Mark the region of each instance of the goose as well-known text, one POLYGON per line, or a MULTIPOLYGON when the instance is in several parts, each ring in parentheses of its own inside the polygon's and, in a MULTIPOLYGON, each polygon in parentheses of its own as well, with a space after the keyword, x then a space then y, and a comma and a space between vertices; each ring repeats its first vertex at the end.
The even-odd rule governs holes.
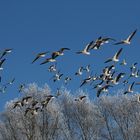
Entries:
POLYGON ((25 84, 21 84, 19 87, 19 90, 17 91, 22 92, 25 87, 25 84))
POLYGON ((130 45, 131 43, 132 38, 133 38, 137 31, 137 29, 129 35, 127 39, 121 41, 114 44, 114 45, 125 44, 130 45))
POLYGON ((119 76, 117 76, 112 80, 111 81, 113 84, 118 85, 119 83, 120 78, 123 78, 125 74, 126 73, 122 73, 122 72, 117 75, 119 76))
POLYGON ((66 85, 69 83, 67 82, 73 80, 69 77, 66 77, 64 81, 65 85, 66 85))
POLYGON ((51 58, 47 58, 46 60, 39 64, 41 65, 45 64, 49 62, 55 62, 56 61, 56 57, 60 56, 59 55, 59 53, 57 52, 53 52, 51 56, 51 58))
POLYGON ((31 113, 33 115, 37 115, 38 113, 38 111, 40 108, 41 107, 31 108, 28 107, 25 112, 24 116, 28 115, 27 114, 27 113, 31 113))
POLYGON ((0 58, 1 59, 7 54, 12 52, 12 49, 5 49, 0 58))
POLYGON ((22 101, 25 105, 26 104, 30 103, 28 102, 32 100, 32 96, 27 96, 22 98, 22 101))
POLYGON ((127 79, 122 82, 124 86, 127 84, 128 84, 128 79, 130 78, 127 79))
POLYGON ((139 97, 138 95, 137 100, 140 104, 140 96, 139 97))
POLYGON ((124 94, 131 93, 135 92, 132 90, 132 89, 135 83, 134 81, 130 86, 129 84, 127 91, 124 92, 124 94))
POLYGON ((47 95, 47 98, 43 101, 41 102, 42 108, 42 110, 45 106, 46 108, 48 104, 52 98, 56 98, 52 95, 47 95))
POLYGON ((80 86, 81 87, 86 84, 92 81, 93 78, 90 76, 89 77, 84 79, 80 86))
POLYGON ((129 77, 129 78, 132 77, 138 78, 139 76, 139 74, 140 70, 133 69, 135 70, 131 71, 131 73, 129 77))
POLYGON ((58 64, 53 64, 55 65, 51 65, 48 69, 49 72, 56 72, 57 71, 56 66, 58 64))
POLYGON ((85 98, 87 97, 84 95, 83 96, 79 96, 81 97, 75 99, 75 101, 81 101, 85 98))
POLYGON ((89 51, 93 42, 90 42, 90 43, 86 45, 86 47, 82 50, 75 53, 79 54, 90 55, 90 52, 89 51))
POLYGON ((127 63, 125 59, 123 59, 123 61, 119 64, 123 66, 127 65, 127 63))
POLYGON ((114 87, 111 85, 107 85, 109 84, 105 85, 102 87, 98 89, 97 93, 97 97, 99 97, 102 91, 103 92, 108 92, 108 88, 110 87, 114 87))
POLYGON ((120 61, 119 60, 118 58, 123 49, 121 48, 118 52, 117 51, 113 57, 108 59, 108 60, 104 62, 107 63, 111 61, 116 62, 120 61))
POLYGON ((1 88, 0 86, 0 91, 1 93, 5 93, 7 88, 6 84, 5 86, 4 84, 1 88))
POLYGON ((14 104, 13 109, 15 109, 17 107, 22 107, 24 105, 23 102, 24 101, 16 101, 14 104))
POLYGON ((32 108, 36 106, 39 102, 35 100, 32 100, 31 104, 32 108))
POLYGON ((62 94, 59 88, 57 88, 55 98, 56 96, 56 98, 62 94))
POLYGON ((57 72, 59 73, 57 73, 52 77, 54 82, 59 81, 60 81, 61 77, 65 74, 60 74, 60 71, 57 72))
POLYGON ((48 50, 47 52, 44 52, 38 53, 34 60, 33 59, 32 64, 40 58, 41 58, 45 57, 48 52, 49 54, 48 50))
POLYGON ((15 79, 14 77, 12 80, 5 84, 8 85, 12 85, 14 83, 15 79))
POLYGON ((134 68, 135 70, 138 63, 136 61, 135 64, 134 62, 130 68, 131 72, 132 70, 133 72, 134 68))
POLYGON ((109 40, 117 41, 115 39, 107 37, 103 38, 100 36, 100 38, 99 36, 97 40, 96 38, 96 41, 91 45, 91 49, 96 49, 94 50, 100 49, 100 47, 104 44, 109 42, 109 40))
POLYGON ((85 69, 81 66, 75 74, 76 75, 82 75, 84 73, 82 71, 85 69))
POLYGON ((55 52, 58 56, 60 56, 64 55, 64 51, 67 50, 71 50, 68 48, 59 48, 61 49, 55 52))
POLYGON ((87 71, 85 72, 90 72, 90 64, 86 66, 83 70, 87 71))
POLYGON ((1 61, 0 59, 0 70, 3 70, 3 67, 2 66, 6 59, 2 59, 1 61))

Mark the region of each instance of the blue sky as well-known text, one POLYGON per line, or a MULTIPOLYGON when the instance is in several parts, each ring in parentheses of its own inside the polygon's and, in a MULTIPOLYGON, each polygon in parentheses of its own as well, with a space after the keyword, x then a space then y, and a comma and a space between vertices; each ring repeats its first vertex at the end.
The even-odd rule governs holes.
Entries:
MULTIPOLYGON (((122 53, 121 58, 126 58, 130 64, 136 61, 139 62, 140 58, 139 51, 140 53, 140 45, 139 41, 140 31, 139 33, 140 25, 140 17, 139 19, 140 8, 139 10, 140 1, 136 0, 135 1, 129 0, 120 0, 114 1, 110 0, 102 1, 96 0, 92 0, 84 1, 86 0, 69 1, 65 0, 53 1, 43 1, 31 0, 17 1, 19 0, 11 1, 0 1, 0 50, 7 48, 13 48, 13 52, 7 56, 7 60, 4 66, 4 69, 2 73, 2 77, 3 83, 15 77, 16 80, 13 86, 9 87, 6 93, 1 95, 0 100, 0 109, 2 109, 6 101, 7 101, 19 96, 17 90, 19 83, 27 83, 25 84, 36 82, 39 86, 43 86, 45 82, 53 89, 60 86, 62 83, 57 83, 55 84, 48 79, 52 76, 47 72, 48 65, 39 66, 40 60, 32 65, 30 64, 34 58, 37 53, 45 51, 55 51, 62 47, 67 47, 71 49, 71 52, 66 52, 64 56, 58 59, 58 63, 59 69, 67 75, 73 75, 79 66, 83 65, 91 64, 93 69, 93 73, 99 72, 105 66, 103 62, 104 62, 106 58, 111 57, 119 48, 123 47, 124 49, 122 53), (130 46, 114 46, 110 44, 103 46, 102 50, 96 51, 92 51, 92 56, 86 56, 76 55, 75 52, 82 49, 88 43, 92 40, 94 40, 100 36, 107 36, 114 38, 118 40, 126 38, 130 33, 136 29, 137 27, 138 31, 135 37, 130 46)), ((68 89, 78 89, 80 84, 75 77, 68 86, 68 89)), ((96 94, 94 90, 94 94, 96 94)))

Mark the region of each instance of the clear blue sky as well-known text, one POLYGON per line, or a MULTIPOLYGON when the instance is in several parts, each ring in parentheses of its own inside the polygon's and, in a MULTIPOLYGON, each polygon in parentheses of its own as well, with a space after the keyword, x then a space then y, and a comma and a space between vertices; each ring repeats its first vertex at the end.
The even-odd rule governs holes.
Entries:
MULTIPOLYGON (((43 86, 45 82, 53 89, 61 85, 61 83, 54 85, 49 79, 51 76, 47 71, 48 64, 41 66, 38 64, 42 61, 37 62, 32 65, 30 64, 33 59, 37 53, 45 51, 55 51, 62 47, 67 47, 71 49, 71 52, 66 52, 65 56, 58 58, 58 64, 61 71, 65 73, 65 75, 73 75, 79 66, 82 65, 91 64, 94 72, 99 71, 103 68, 105 59, 112 56, 120 47, 124 48, 121 58, 126 58, 130 65, 134 60, 139 62, 140 58, 139 51, 140 53, 140 17, 139 19, 140 7, 139 9, 140 1, 138 0, 133 1, 131 0, 119 0, 115 1, 109 0, 104 1, 94 0, 75 0, 67 1, 69 0, 49 1, 28 0, 21 1, 17 0, 13 1, 9 0, 4 0, 0 2, 0 50, 7 48, 13 48, 13 52, 7 56, 7 60, 4 66, 4 70, 2 73, 3 82, 5 82, 9 79, 16 78, 14 85, 8 88, 7 92, 5 94, 1 94, 0 101, 0 109, 2 109, 6 101, 7 101, 19 96, 17 90, 19 83, 27 83, 25 84, 36 82, 39 86, 43 86), (107 36, 112 37, 118 40, 123 39, 129 35, 135 28, 139 29, 135 37, 130 46, 114 46, 110 44, 103 46, 102 50, 96 51, 92 51, 92 56, 79 56, 75 55, 75 52, 83 48, 89 42, 94 39, 94 40, 101 35, 102 36, 107 36)), ((78 89, 80 82, 79 84, 75 77, 67 89, 78 89)))

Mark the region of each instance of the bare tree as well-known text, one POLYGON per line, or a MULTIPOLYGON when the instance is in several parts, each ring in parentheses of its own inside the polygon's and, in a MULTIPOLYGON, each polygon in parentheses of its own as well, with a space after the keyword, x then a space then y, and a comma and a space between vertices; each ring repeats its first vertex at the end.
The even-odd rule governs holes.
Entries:
POLYGON ((112 96, 101 96, 100 98, 93 100, 88 99, 88 95, 83 92, 79 91, 79 96, 76 96, 65 89, 60 90, 61 94, 58 96, 52 93, 48 86, 46 84, 43 88, 39 88, 36 84, 30 84, 24 91, 23 97, 7 102, 5 111, 1 113, 0 122, 0 139, 5 140, 68 140, 78 140, 121 140, 136 140, 140 139, 140 102, 136 99, 138 99, 138 94, 124 95, 120 94, 112 96))

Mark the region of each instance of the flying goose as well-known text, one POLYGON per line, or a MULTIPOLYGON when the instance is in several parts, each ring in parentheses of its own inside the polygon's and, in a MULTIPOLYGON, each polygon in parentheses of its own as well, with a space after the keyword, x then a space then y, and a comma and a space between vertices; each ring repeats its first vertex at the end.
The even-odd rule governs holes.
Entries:
POLYGON ((28 115, 27 114, 27 113, 31 113, 33 115, 37 115, 38 113, 38 109, 39 111, 40 107, 32 108, 28 107, 25 112, 24 116, 28 115))
POLYGON ((128 86, 128 89, 123 93, 125 94, 129 93, 133 93, 134 91, 132 89, 135 83, 134 81, 132 84, 128 86))
POLYGON ((75 53, 80 54, 90 55, 90 52, 89 51, 93 42, 92 40, 90 43, 86 45, 86 47, 82 50, 75 53))
POLYGON ((0 86, 0 91, 1 93, 5 93, 7 88, 6 84, 5 86, 4 84, 1 88, 0 86))
POLYGON ((115 45, 124 44, 128 44, 129 45, 130 44, 132 39, 136 33, 137 31, 137 29, 129 35, 127 39, 121 41, 114 44, 115 45))
POLYGON ((6 59, 2 59, 1 61, 0 59, 0 70, 3 70, 3 67, 2 66, 6 59))
POLYGON ((32 100, 32 96, 27 96, 22 98, 22 101, 25 105, 26 104, 30 103, 28 102, 32 100))
POLYGON ((56 66, 58 64, 54 64, 54 65, 49 66, 48 71, 51 72, 56 72, 57 71, 56 66))
POLYGON ((7 54, 12 52, 12 49, 5 49, 0 58, 1 59, 7 54))
POLYGON ((45 57, 48 52, 40 52, 42 53, 38 53, 34 60, 33 59, 32 64, 40 58, 45 57))
POLYGON ((133 72, 134 68, 135 70, 138 63, 136 61, 135 64, 134 62, 130 68, 131 72, 132 70, 133 72))
POLYGON ((56 96, 56 98, 62 94, 59 88, 57 88, 55 98, 56 96))
POLYGON ((22 92, 25 87, 25 84, 20 84, 18 91, 21 92, 22 92))
POLYGON ((84 68, 82 69, 85 70, 86 72, 90 72, 90 64, 88 65, 84 68))
POLYGON ((51 58, 48 58, 39 65, 41 65, 45 64, 49 62, 55 62, 56 61, 56 57, 60 56, 57 54, 59 53, 53 52, 51 56, 51 58))
POLYGON ((48 104, 52 98, 56 98, 52 95, 48 95, 46 99, 45 100, 41 102, 42 108, 47 107, 48 104))
POLYGON ((69 83, 67 82, 73 80, 69 77, 66 77, 64 81, 65 85, 66 85, 69 83))
POLYGON ((17 107, 22 107, 24 105, 23 102, 24 101, 16 101, 13 106, 13 109, 17 107))
POLYGON ((139 97, 138 95, 137 100, 140 104, 140 96, 139 97))
POLYGON ((67 50, 71 50, 68 48, 59 48, 61 49, 55 52, 53 53, 55 53, 59 56, 60 56, 64 55, 64 51, 67 50))
POLYGON ((123 78, 125 74, 126 73, 121 73, 123 72, 119 73, 113 80, 111 80, 112 83, 116 85, 119 84, 120 77, 121 78, 123 78))
POLYGON ((86 84, 92 81, 93 77, 89 76, 89 77, 84 79, 80 86, 81 87, 86 84))
POLYGON ((81 97, 75 99, 75 101, 81 101, 85 98, 87 97, 84 95, 83 96, 79 96, 81 97))
POLYGON ((61 73, 60 75, 60 71, 59 71, 50 79, 54 78, 53 79, 54 82, 59 81, 64 74, 61 73))
POLYGON ((14 83, 15 79, 14 77, 12 80, 5 84, 8 85, 12 85, 14 83))
POLYGON ((99 97, 102 91, 103 92, 108 92, 108 88, 110 87, 114 87, 111 85, 107 85, 109 84, 105 85, 102 87, 98 89, 97 93, 97 97, 99 97))
POLYGON ((127 65, 127 63, 125 59, 123 59, 123 61, 119 64, 123 66, 127 65))
POLYGON ((107 37, 103 38, 100 36, 100 38, 99 36, 97 40, 96 38, 96 40, 93 44, 92 42, 91 49, 96 49, 94 50, 100 49, 100 47, 104 44, 109 42, 109 40, 117 41, 115 39, 107 37))
POLYGON ((119 60, 118 58, 123 49, 121 48, 118 52, 117 51, 113 57, 108 59, 108 60, 104 62, 107 63, 111 61, 116 62, 120 61, 119 60))
POLYGON ((76 75, 82 75, 84 73, 82 71, 85 69, 81 66, 75 74, 76 75))

